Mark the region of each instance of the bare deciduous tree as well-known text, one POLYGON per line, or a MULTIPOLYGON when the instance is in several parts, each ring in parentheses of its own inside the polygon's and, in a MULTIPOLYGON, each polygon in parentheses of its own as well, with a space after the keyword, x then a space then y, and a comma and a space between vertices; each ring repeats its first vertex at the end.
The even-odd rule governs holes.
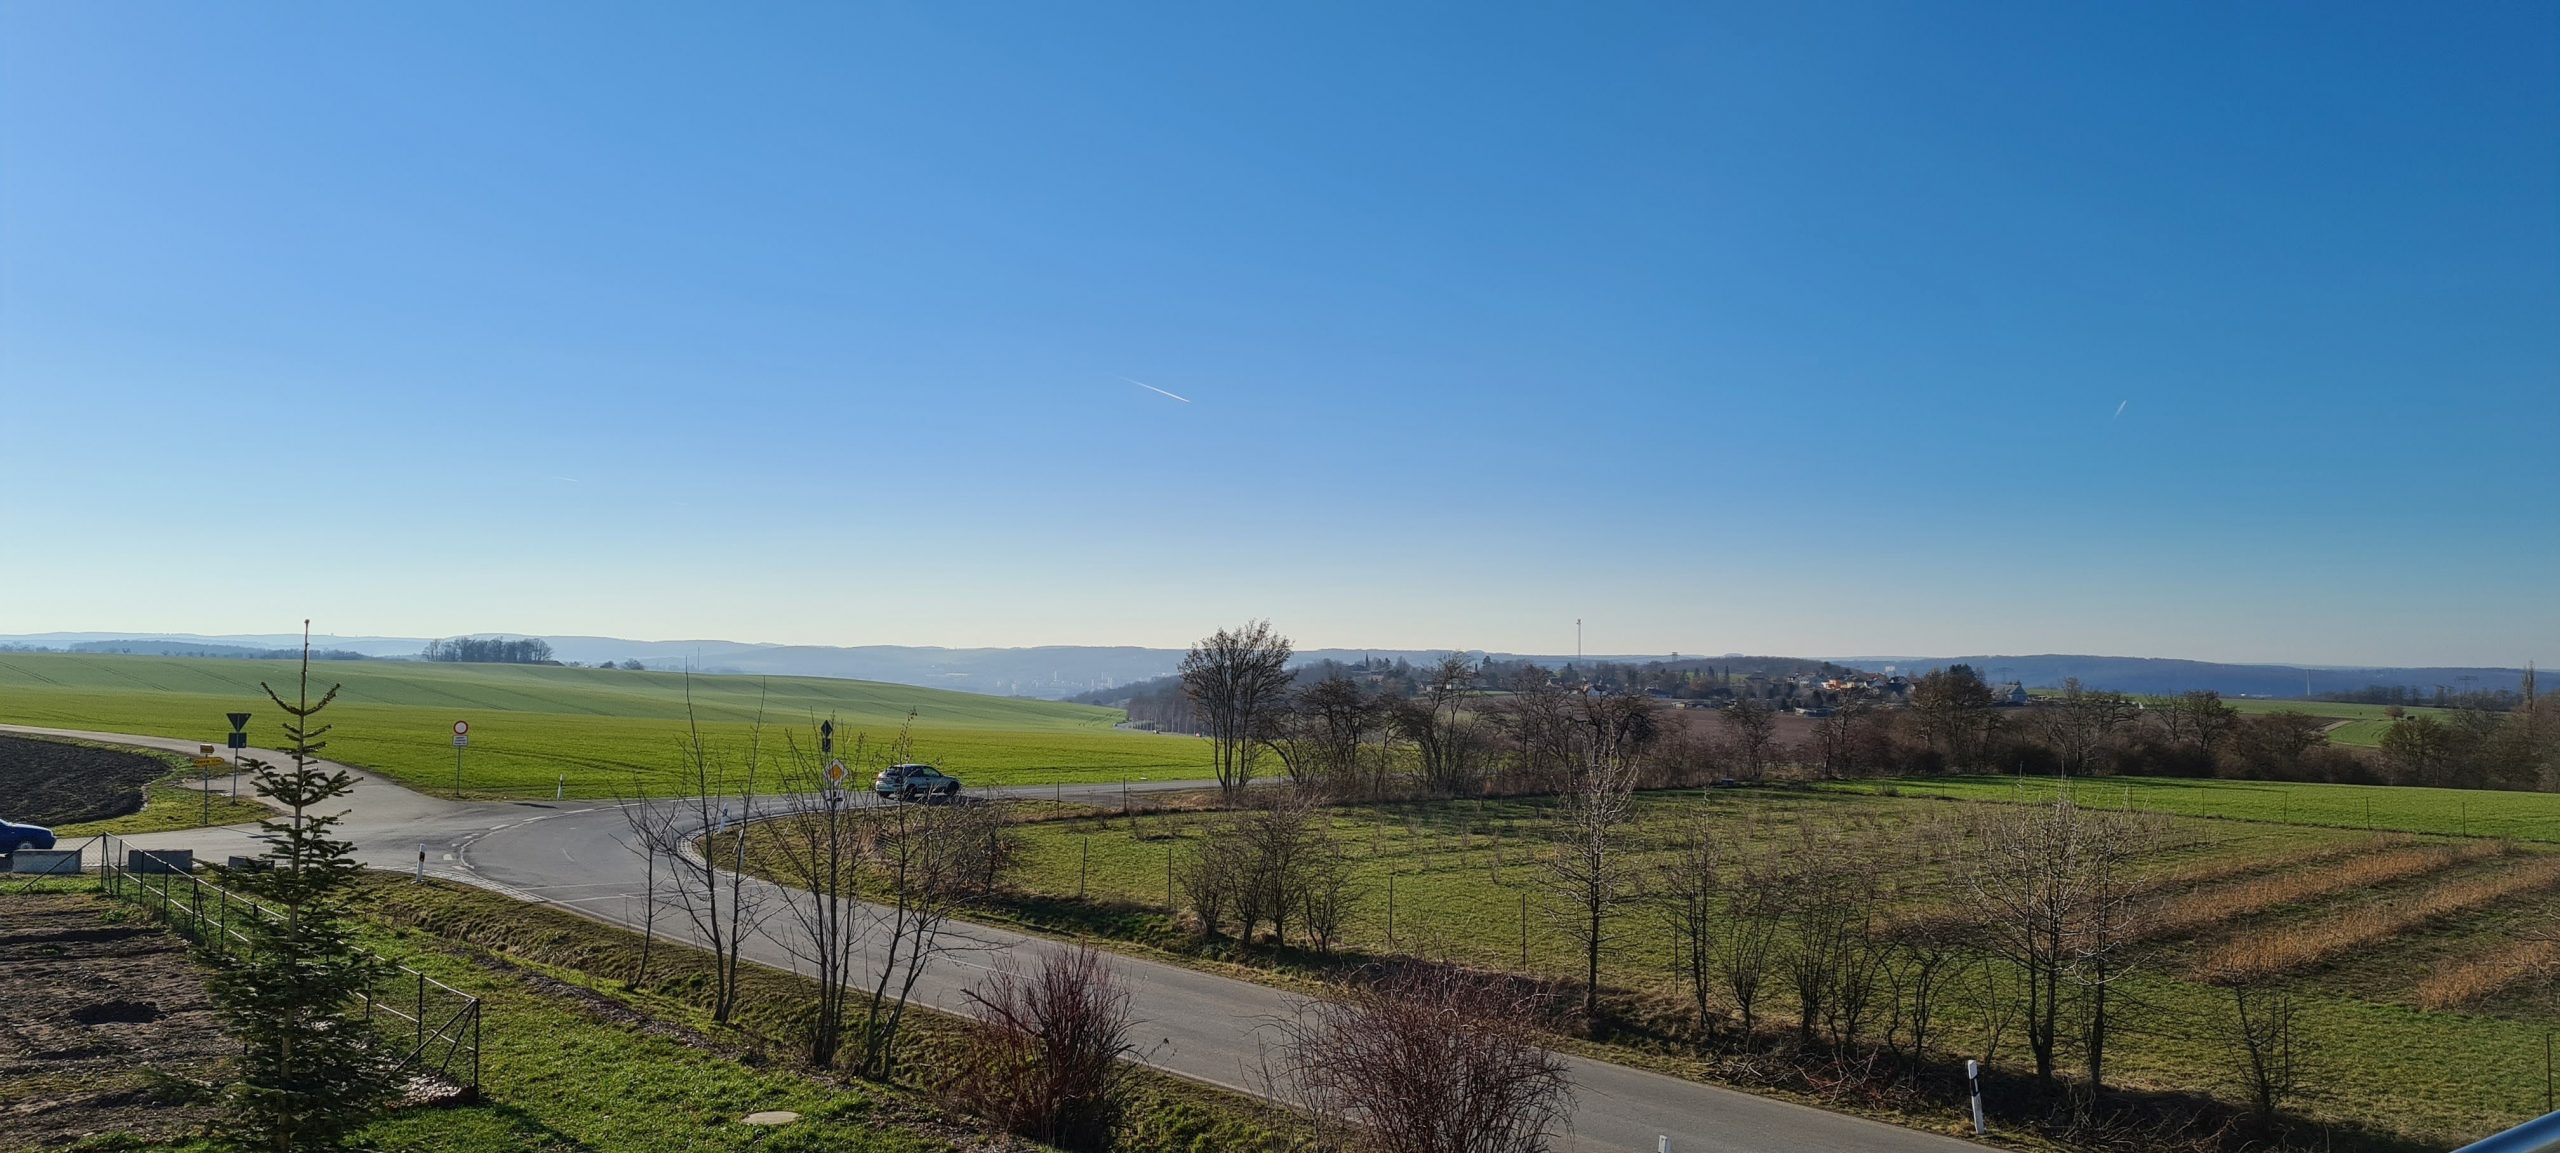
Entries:
POLYGON ((1538 1042, 1539 1005, 1505 983, 1441 966, 1422 966, 1372 984, 1341 989, 1309 1003, 1279 1027, 1289 1086, 1285 1091, 1317 1133, 1318 1148, 1358 1148, 1383 1153, 1544 1153, 1553 1131, 1570 1112, 1570 1082, 1562 1062, 1538 1042))
POLYGON ((1733 759, 1741 768, 1741 776, 1748 780, 1758 780, 1763 776, 1770 761, 1774 743, 1774 715, 1771 709, 1758 701, 1746 698, 1736 700, 1721 711, 1720 718, 1733 759))
POLYGON ((1979 767, 1985 757, 1995 725, 1995 703, 1993 694, 1976 669, 1963 663, 1923 675, 1911 689, 1911 707, 1925 738, 1944 756, 1949 766, 1960 769, 1979 767))
POLYGON ((644 850, 670 866, 670 901, 688 922, 696 939, 713 955, 712 1017, 724 1024, 736 1009, 744 939, 755 931, 764 913, 761 886, 751 883, 742 867, 745 836, 731 838, 732 859, 724 869, 708 856, 720 850, 709 840, 748 818, 756 800, 762 761, 762 708, 750 728, 742 751, 734 753, 705 736, 691 699, 688 673, 685 693, 687 720, 676 797, 662 820, 651 819, 634 832, 644 838, 644 850), (703 852, 694 852, 693 839, 706 838, 703 852))
POLYGON ((2237 717, 2236 710, 2224 703, 2219 693, 2212 690, 2199 690, 2186 693, 2159 711, 2168 737, 2173 743, 2190 746, 2209 754, 2217 752, 2223 747, 2237 717))
MULTIPOLYGON (((785 938, 786 948, 807 967, 818 993, 806 1028, 807 1059, 818 1068, 833 1067, 843 1046, 867 918, 860 905, 860 879, 874 838, 870 836, 872 816, 827 775, 832 728, 809 747, 789 734, 790 786, 803 805, 787 819, 760 824, 756 836, 765 858, 780 876, 785 908, 798 932, 785 938)), ((850 780, 858 770, 906 761, 911 745, 912 716, 883 755, 873 756, 866 734, 856 734, 845 756, 850 780)))
POLYGON ((1717 936, 1717 902, 1722 893, 1719 848, 1704 813, 1674 831, 1670 853, 1654 869, 1653 899, 1665 925, 1672 933, 1674 957, 1702 1026, 1713 1028, 1712 997, 1715 981, 1714 955, 1717 936))
POLYGON ((1222 789, 1231 795, 1251 784, 1258 755, 1285 703, 1290 681, 1287 665, 1294 647, 1265 621, 1253 621, 1236 630, 1223 629, 1193 645, 1179 666, 1182 686, 1212 743, 1216 774, 1222 789))
POLYGON ((1643 706, 1586 695, 1581 736, 1582 764, 1556 805, 1553 832, 1555 847, 1550 863, 1549 912, 1560 929, 1582 949, 1586 965, 1583 1010, 1587 1017, 1596 1013, 1598 964, 1611 938, 1611 914, 1632 894, 1634 861, 1622 844, 1632 811, 1632 793, 1636 776, 1635 753, 1641 746, 1643 706))
POLYGON ((619 803, 630 836, 623 846, 642 857, 644 862, 644 889, 640 915, 643 938, 634 972, 621 985, 626 992, 636 990, 646 981, 654 945, 655 927, 659 906, 660 849, 672 839, 665 827, 674 810, 652 803, 646 779, 636 772, 630 794, 619 803))
POLYGON ((965 940, 946 934, 953 917, 999 881, 1010 855, 1000 807, 992 804, 896 805, 872 819, 866 851, 866 891, 874 894, 874 903, 863 906, 872 922, 865 930, 888 944, 877 964, 861 1028, 861 1071, 883 1080, 894 1074, 895 1042, 916 984, 933 963, 965 946, 965 940))
POLYGON ((1330 796, 1349 796, 1361 791, 1361 753, 1382 721, 1381 704, 1352 680, 1338 672, 1300 687, 1277 726, 1278 736, 1271 742, 1295 782, 1320 788, 1330 796))
POLYGON ((1414 745, 1419 756, 1422 787, 1435 796, 1459 796, 1481 789, 1481 757, 1485 742, 1484 723, 1467 705, 1475 690, 1476 668, 1464 655, 1452 653, 1425 672, 1416 697, 1395 704, 1392 716, 1399 734, 1414 745))
POLYGON ((2019 970, 2025 991, 2023 1022, 2039 1079, 2053 1080, 2067 1009, 2074 1008, 2092 1094, 2102 1086, 2105 1048, 2112 1025, 2110 991, 2126 973, 2143 914, 2141 890, 2133 884, 2132 872, 2156 836, 2157 820, 2142 815, 2081 809, 2065 793, 2050 804, 2002 806, 1984 816, 1967 884, 1983 916, 1984 943, 2019 970))
POLYGON ((2129 724, 2140 714, 2134 702, 2123 694, 2085 689, 2077 678, 2067 678, 2059 695, 2035 706, 2032 713, 2036 723, 2059 758, 2064 773, 2075 776, 2087 774, 2094 759, 2120 729, 2129 724))

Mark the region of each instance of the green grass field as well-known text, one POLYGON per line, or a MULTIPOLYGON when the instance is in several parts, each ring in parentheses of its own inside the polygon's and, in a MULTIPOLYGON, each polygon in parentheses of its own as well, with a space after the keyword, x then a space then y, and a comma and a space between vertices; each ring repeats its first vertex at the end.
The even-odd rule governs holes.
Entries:
MULTIPOLYGON (((2417 987, 2430 973, 2512 942, 2519 920, 2547 916, 2546 891, 2469 906, 2280 979, 2309 999, 2305 1017, 2316 1042, 2303 1110, 2314 1118, 2405 1141, 2457 1144, 2542 1112, 2544 1025, 2560 1003, 2546 980, 2523 979, 2457 1013, 2422 1011, 2417 987)), ((2175 907, 2246 909, 2161 938, 2127 989, 2127 1031, 2110 1046, 2112 1080, 2152 1088, 2230 1094, 2234 1076, 2227 1059, 2228 995, 2194 977, 2200 957, 2219 944, 2254 932, 2287 932, 2364 907, 2461 886, 2479 886, 2543 861, 2542 852, 2475 840, 2427 840, 2300 824, 2166 816, 2169 844, 2152 867, 2175 907), (2350 863, 2394 854, 2420 863, 2352 888, 2327 879, 2350 863), (2293 898, 2249 907, 2239 895, 2250 885, 2303 886, 2293 898)), ((1346 935, 1350 951, 1446 956, 1572 982, 1580 958, 1545 910, 1543 801, 1511 800, 1335 809, 1332 831, 1353 857, 1366 897, 1346 935)), ((1916 909, 1963 897, 1953 878, 1966 851, 1969 804, 1838 790, 1725 790, 1643 796, 1633 838, 1642 854, 1664 853, 1672 825, 1710 811, 1730 849, 1785 854, 1862 853, 1879 860, 1895 906, 1916 909)), ((1045 926, 1183 949, 1167 915, 1167 865, 1198 841, 1209 817, 1169 815, 1040 822, 1023 827, 1022 883, 1036 898, 1023 915, 1037 925, 1043 908, 1070 907, 1081 889, 1094 913, 1080 923, 1045 926)), ((1669 929, 1639 903, 1618 918, 1619 934, 1603 962, 1603 982, 1665 1006, 1678 997, 1669 929)), ((1978 1042, 1978 1017, 1954 1008, 1942 1022, 1951 1049, 1978 1042)), ((1763 1010, 1763 1021, 1788 1021, 1792 1011, 1782 989, 1763 1010)), ((2283 802, 2234 791, 2222 797, 2280 810, 2283 802)), ((2429 797, 2395 814, 2424 817, 2429 797)), ((2011 787, 2005 782, 1980 782, 1978 793, 2011 787)))
POLYGON ((2126 777, 2080 778, 2066 783, 2047 777, 1966 776, 1823 783, 1814 787, 1840 792, 2001 802, 2048 800, 2058 788, 2068 787, 2077 802, 2091 807, 2140 809, 2185 815, 2363 830, 2466 836, 2493 836, 2560 844, 2560 794, 2408 787, 2205 779, 2126 777))
MULTIPOLYGON (((687 680, 682 674, 546 667, 364 661, 315 664, 315 690, 343 682, 326 754, 430 791, 452 789, 455 767, 450 725, 468 720, 471 742, 461 762, 466 791, 547 793, 564 779, 569 796, 600 797, 630 793, 637 773, 666 787, 685 733, 687 680)), ((1206 744, 1194 738, 1120 731, 1118 710, 847 680, 696 675, 689 683, 693 706, 713 744, 741 749, 760 711, 770 749, 778 750, 785 730, 796 730, 805 744, 817 720, 835 718, 842 748, 857 731, 880 743, 892 738, 909 711, 916 713, 914 753, 975 784, 1209 776, 1206 744)), ((291 697, 295 663, 78 654, 0 654, 0 722, 199 739, 219 745, 231 711, 250 711, 253 744, 281 745, 280 713, 257 687, 262 679, 291 697)))
MULTIPOLYGON (((2224 703, 2246 716, 2288 711, 2344 722, 2328 732, 2331 744, 2362 748, 2378 748, 2383 735, 2391 725, 2386 706, 2360 703, 2247 698, 2235 699, 2226 698, 2224 703)), ((2408 714, 2443 713, 2449 710, 2413 706, 2405 709, 2408 714)))
MULTIPOLYGON (((636 991, 622 987, 636 969, 639 935, 554 907, 525 905, 485 890, 372 877, 361 905, 376 922, 370 945, 484 1000, 484 1104, 394 1113, 364 1134, 375 1147, 394 1153, 593 1150, 756 1150, 765 1153, 883 1153, 987 1147, 983 1124, 947 1113, 929 1086, 956 1066, 958 1023, 928 1009, 911 1013, 903 1027, 906 1075, 895 1085, 817 1076, 789 1062, 814 985, 803 978, 757 966, 744 975, 739 1015, 727 1026, 708 1018, 710 954, 661 939, 654 947, 648 978, 636 991), (769 1108, 802 1112, 803 1120, 774 1130, 737 1123, 745 1113, 769 1108), (732 1052, 713 1052, 621 1017, 632 1012, 687 1031, 732 1052), (577 988, 578 999, 535 983, 542 977, 577 988), (474 963, 473 953, 504 955, 505 967, 474 963), (748 1063, 735 1059, 739 1050, 775 1058, 748 1063)), ((1145 1070, 1133 1077, 1131 1108, 1117 1148, 1131 1153, 1184 1153, 1204 1148, 1259 1153, 1276 1146, 1260 1108, 1237 1095, 1145 1070)))

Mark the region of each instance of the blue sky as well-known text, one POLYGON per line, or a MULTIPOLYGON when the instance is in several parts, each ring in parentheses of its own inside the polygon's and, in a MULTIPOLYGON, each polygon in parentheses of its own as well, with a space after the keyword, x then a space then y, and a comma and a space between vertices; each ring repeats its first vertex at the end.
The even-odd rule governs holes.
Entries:
POLYGON ((436 634, 483 630, 848 643, 1176 643, 1255 615, 1314 645, 1566 651, 1578 616, 1593 650, 1850 654, 2067 651, 2328 663, 2554 663, 2560 644, 2560 9, 2550 5, 1200 5, 76 4, 4 0, 0 18, 0 550, 0 632, 78 629, 436 634))

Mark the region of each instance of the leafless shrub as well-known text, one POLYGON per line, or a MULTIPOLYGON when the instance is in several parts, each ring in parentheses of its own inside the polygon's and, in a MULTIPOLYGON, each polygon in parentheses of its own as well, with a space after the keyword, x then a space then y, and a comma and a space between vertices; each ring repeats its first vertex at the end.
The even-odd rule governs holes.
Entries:
POLYGON ((2303 1037, 2296 1029, 2301 1003, 2294 993, 2269 983, 2243 979, 2229 986, 2234 1006, 2228 1034, 2235 1067, 2257 1120, 2263 1126, 2272 1123, 2278 1110, 2294 1092, 2306 1056, 2303 1037))
POLYGON ((964 946, 962 939, 946 933, 954 916, 998 883, 1009 853, 1000 808, 989 805, 898 805, 865 826, 870 841, 861 855, 865 889, 874 900, 858 907, 869 920, 859 931, 887 944, 877 954, 860 1031, 862 1072, 876 1079, 893 1075, 898 1035, 918 981, 936 962, 964 946))
POLYGON ((1570 1084, 1563 1061, 1541 1046, 1535 1024, 1543 1007, 1508 983, 1443 966, 1419 966, 1377 982, 1328 993, 1279 1025, 1290 1096, 1315 1132, 1317 1148, 1393 1153, 1541 1153, 1570 1109, 1570 1084))
POLYGON ((1224 930, 1232 898, 1242 886, 1241 876, 1249 870, 1249 858, 1244 846, 1235 838, 1224 835, 1224 821, 1205 824, 1195 844, 1181 858, 1177 873, 1177 884, 1197 919, 1204 936, 1218 937, 1224 930))
POLYGON ((1367 890, 1356 881, 1353 867, 1339 842, 1327 837, 1304 859, 1302 881, 1297 885, 1303 929, 1318 949, 1329 954, 1336 947, 1342 927, 1367 890))
POLYGON ((968 996, 980 1019, 965 1048, 962 1073, 952 1090, 958 1105, 1019 1135, 1070 1151, 1107 1149, 1126 1105, 1129 1066, 1121 1059, 1132 1053, 1130 997, 1098 950, 1079 946, 1045 954, 1037 971, 1024 975, 1010 957, 968 996))
POLYGON ((1715 975, 1740 1015, 1742 1034, 1747 1041, 1756 1027, 1756 1008, 1775 957, 1776 945, 1788 911, 1786 903, 1775 895, 1779 874, 1765 859, 1755 859, 1742 866, 1740 883, 1732 888, 1726 900, 1726 930, 1711 943, 1711 962, 1715 975))
POLYGON ((1962 923, 1942 921, 1923 926, 1899 928, 1886 932, 1881 943, 1887 956, 1882 969, 1890 1015, 1884 1031, 1888 1048, 1898 1048, 1896 1037, 1908 1037, 1908 1045, 1900 1050, 1915 1058, 1925 1057, 1935 1021, 1949 994, 1949 981, 1962 966, 1966 953, 1964 943, 1968 927, 1962 923))
POLYGON ((1662 921, 1671 932, 1675 960, 1701 1025, 1713 1026, 1714 953, 1717 936, 1715 907, 1721 891, 1719 847, 1703 815, 1675 829, 1668 855, 1654 870, 1653 903, 1662 921))
POLYGON ((1200 839, 1177 872, 1177 879, 1205 933, 1216 936, 1232 911, 1242 939, 1250 944, 1259 925, 1269 922, 1275 943, 1286 945, 1289 925, 1295 919, 1320 948, 1330 949, 1362 893, 1318 803, 1315 790, 1292 787, 1259 793, 1248 808, 1204 824, 1200 839))

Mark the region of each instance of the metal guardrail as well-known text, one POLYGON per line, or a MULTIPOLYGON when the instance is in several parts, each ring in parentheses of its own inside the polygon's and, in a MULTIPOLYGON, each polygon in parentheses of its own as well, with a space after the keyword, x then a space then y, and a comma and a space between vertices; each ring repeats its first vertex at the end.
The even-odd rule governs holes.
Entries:
POLYGON ((2454 1153, 2553 1153, 2560 1150, 2560 1112, 2554 1112, 2460 1148, 2454 1153))
MULTIPOLYGON (((378 1042, 396 1047, 401 1069, 414 1078, 422 1077, 452 1085, 468 1100, 479 1090, 482 1001, 407 966, 393 963, 379 982, 365 993, 362 1008, 378 1042)), ((165 861, 147 850, 129 849, 119 837, 103 836, 94 841, 102 849, 98 877, 101 891, 144 908, 200 946, 230 956, 254 949, 252 938, 239 927, 253 917, 281 921, 279 912, 208 882, 168 860, 162 870, 136 870, 129 866, 136 855, 149 862, 165 861)))

